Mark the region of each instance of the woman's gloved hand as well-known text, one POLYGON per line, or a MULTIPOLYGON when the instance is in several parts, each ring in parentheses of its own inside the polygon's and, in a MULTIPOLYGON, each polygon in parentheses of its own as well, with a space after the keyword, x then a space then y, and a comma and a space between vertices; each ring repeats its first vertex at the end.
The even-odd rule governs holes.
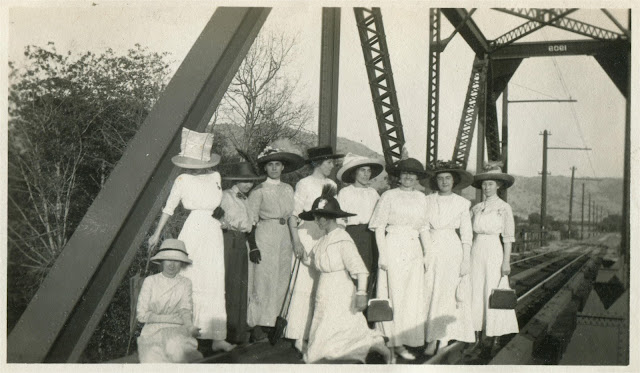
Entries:
POLYGON ((261 254, 259 249, 256 248, 251 250, 250 249, 249 256, 250 261, 256 264, 259 264, 261 260, 261 254))
POLYGON ((213 211, 212 217, 213 215, 213 218, 219 220, 223 218, 225 214, 225 213, 224 209, 219 206, 213 211))

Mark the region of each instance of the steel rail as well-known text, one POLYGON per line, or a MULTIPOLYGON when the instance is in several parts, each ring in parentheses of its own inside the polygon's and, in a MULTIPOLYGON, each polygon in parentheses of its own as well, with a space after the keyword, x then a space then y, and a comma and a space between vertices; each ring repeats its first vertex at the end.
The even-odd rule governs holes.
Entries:
MULTIPOLYGON (((460 350, 465 347, 463 346, 467 343, 458 341, 454 343, 444 347, 435 355, 422 364, 424 365, 429 364, 437 364, 441 362, 449 354, 460 350)), ((516 299, 519 301, 522 300, 550 280, 570 266, 578 260, 586 255, 590 254, 593 250, 589 250, 589 251, 579 256, 566 265, 561 268, 550 276, 536 285, 524 294, 516 299)))

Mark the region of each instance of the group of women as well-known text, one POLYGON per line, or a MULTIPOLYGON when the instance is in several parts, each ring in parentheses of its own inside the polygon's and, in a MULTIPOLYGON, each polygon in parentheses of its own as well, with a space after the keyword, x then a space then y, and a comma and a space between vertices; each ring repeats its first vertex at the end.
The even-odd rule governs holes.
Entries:
POLYGON ((180 202, 190 212, 177 240, 165 240, 152 260, 162 264, 163 272, 145 279, 138 305, 138 320, 146 323, 138 341, 140 362, 189 361, 212 351, 233 349, 237 343, 263 340, 274 328, 277 317, 286 309, 287 325, 283 337, 291 339, 307 363, 335 360, 364 361, 370 351, 377 351, 388 361, 394 353, 407 360, 416 358, 406 347, 427 346, 425 354, 434 354, 439 346, 452 340, 468 342, 479 341, 481 330, 489 337, 518 331, 514 312, 488 309, 489 292, 510 272, 509 261, 514 234, 513 216, 509 205, 497 197, 497 189, 511 186, 514 178, 495 167, 474 177, 454 164, 439 162, 428 170, 412 157, 395 163, 387 171, 399 179, 400 186, 379 195, 368 183, 384 169, 381 161, 348 155, 336 175, 346 186, 336 195, 337 184, 329 178, 340 156, 328 145, 308 149, 306 160, 294 153, 267 146, 257 159, 257 166, 244 161, 233 165, 222 176, 212 168, 221 160, 211 152, 212 135, 183 129, 180 154, 171 159, 175 165, 191 171, 176 178, 156 229, 149 240, 150 249, 158 244, 162 230, 180 202), (371 327, 363 312, 372 297, 389 298, 393 306, 393 320, 371 327), (470 202, 452 191, 471 185, 482 189, 485 200, 470 209, 470 202), (280 180, 282 175, 302 168, 307 163, 313 172, 298 182, 295 189, 280 180), (434 193, 426 195, 415 188, 420 180, 428 180, 434 193), (235 185, 223 192, 220 180, 229 179, 235 185))

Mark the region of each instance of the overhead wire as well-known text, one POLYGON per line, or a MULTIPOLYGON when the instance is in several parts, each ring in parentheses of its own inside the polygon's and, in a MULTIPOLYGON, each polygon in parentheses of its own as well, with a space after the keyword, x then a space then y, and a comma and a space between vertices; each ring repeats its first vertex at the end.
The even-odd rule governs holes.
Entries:
MULTIPOLYGON (((562 87, 564 92, 567 96, 571 97, 570 93, 565 80, 559 67, 555 57, 551 57, 552 62, 555 68, 556 75, 557 75, 562 87)), ((573 117, 575 126, 582 141, 583 146, 587 147, 584 135, 579 122, 576 110, 574 105, 569 105, 571 113, 573 117)), ((593 165, 590 153, 587 151, 587 158, 594 178, 596 178, 596 174, 593 165)), ((548 41, 546 34, 544 29, 541 29, 544 40, 548 41)))

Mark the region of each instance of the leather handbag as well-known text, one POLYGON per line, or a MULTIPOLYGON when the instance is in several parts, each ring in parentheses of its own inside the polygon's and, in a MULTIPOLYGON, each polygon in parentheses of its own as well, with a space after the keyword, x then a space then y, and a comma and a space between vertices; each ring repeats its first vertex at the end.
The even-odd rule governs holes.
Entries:
POLYGON ((517 297, 515 291, 509 287, 508 278, 507 276, 502 276, 500 280, 497 288, 492 289, 489 300, 489 308, 494 309, 515 309, 517 302, 517 297), (505 282, 504 279, 508 279, 505 282))
MULTIPOLYGON (((389 321, 393 320, 393 309, 391 301, 388 297, 388 278, 386 273, 381 274, 379 269, 378 274, 387 277, 387 286, 386 297, 382 298, 382 297, 370 299, 368 302, 368 306, 366 312, 367 320, 370 322, 376 322, 389 321)), ((381 294, 377 294, 378 296, 381 294)))

